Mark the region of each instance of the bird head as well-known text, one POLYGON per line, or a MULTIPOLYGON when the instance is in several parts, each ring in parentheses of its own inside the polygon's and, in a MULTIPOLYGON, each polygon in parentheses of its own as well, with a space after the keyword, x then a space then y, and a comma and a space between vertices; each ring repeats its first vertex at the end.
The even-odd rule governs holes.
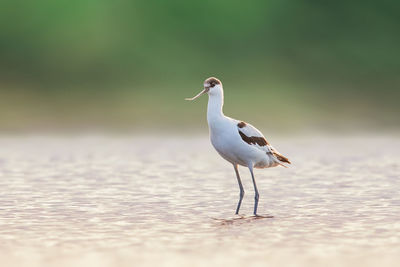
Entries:
POLYGON ((222 84, 220 80, 214 77, 209 77, 211 78, 206 79, 203 84, 204 88, 200 93, 195 96, 191 98, 186 98, 186 100, 190 100, 191 101, 196 99, 202 95, 206 93, 207 93, 210 95, 212 95, 221 92, 222 86, 222 84))

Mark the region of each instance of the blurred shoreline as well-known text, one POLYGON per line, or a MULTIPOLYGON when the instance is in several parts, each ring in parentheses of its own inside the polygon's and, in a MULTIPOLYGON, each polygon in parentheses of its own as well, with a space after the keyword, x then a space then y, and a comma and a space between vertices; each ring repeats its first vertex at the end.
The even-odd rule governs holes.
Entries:
MULTIPOLYGON (((168 88, 158 89, 158 87, 139 90, 128 89, 111 92, 93 90, 44 92, 31 91, 21 88, 10 91, 0 90, 0 132, 8 132, 75 131, 97 130, 104 131, 153 131, 196 131, 207 128, 206 116, 207 104, 207 95, 194 102, 186 102, 183 98, 195 95, 201 86, 201 80, 196 83, 190 83, 185 87, 168 88)), ((242 86, 227 81, 225 91, 225 102, 224 111, 227 116, 250 123, 259 128, 285 133, 307 132, 311 129, 326 132, 360 132, 371 131, 375 132, 398 131, 400 127, 400 119, 397 102, 398 93, 386 94, 378 98, 354 92, 352 97, 343 92, 331 93, 326 92, 318 93, 311 89, 295 91, 295 87, 283 89, 277 85, 272 84, 263 86, 255 84, 248 85, 244 91, 242 86)))

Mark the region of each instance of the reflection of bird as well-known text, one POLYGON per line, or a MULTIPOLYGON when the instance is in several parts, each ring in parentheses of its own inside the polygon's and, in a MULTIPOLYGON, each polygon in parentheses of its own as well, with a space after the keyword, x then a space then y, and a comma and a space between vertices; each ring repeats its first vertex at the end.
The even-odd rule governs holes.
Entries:
POLYGON ((222 110, 223 104, 223 90, 222 83, 218 79, 211 77, 204 81, 204 90, 194 97, 185 100, 193 100, 206 93, 209 95, 207 115, 211 142, 214 147, 222 157, 233 165, 237 178, 240 189, 240 197, 235 214, 238 214, 244 194, 244 190, 242 184, 239 174, 238 165, 245 166, 249 168, 252 177, 255 193, 254 215, 257 216, 257 209, 259 196, 253 172, 253 168, 267 168, 281 165, 285 167, 282 163, 291 163, 288 159, 282 155, 270 145, 259 130, 247 123, 230 118, 224 115, 222 110))

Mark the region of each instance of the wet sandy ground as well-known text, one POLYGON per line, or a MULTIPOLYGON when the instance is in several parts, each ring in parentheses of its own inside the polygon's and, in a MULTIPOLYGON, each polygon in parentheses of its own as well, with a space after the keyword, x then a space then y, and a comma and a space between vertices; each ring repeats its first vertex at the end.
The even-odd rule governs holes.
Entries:
POLYGON ((246 192, 240 216, 234 215, 239 192, 232 166, 219 157, 209 143, 207 137, 170 137, 120 137, 98 136, 62 137, 46 136, 0 137, 0 261, 2 266, 205 266, 215 265, 230 266, 321 266, 397 266, 400 261, 400 139, 394 136, 376 137, 349 137, 345 138, 317 137, 285 138, 270 140, 277 149, 292 160, 293 164, 288 170, 280 167, 255 171, 260 194, 259 214, 273 214, 274 218, 258 219, 251 216, 254 196, 250 175, 245 168, 239 168, 246 192))

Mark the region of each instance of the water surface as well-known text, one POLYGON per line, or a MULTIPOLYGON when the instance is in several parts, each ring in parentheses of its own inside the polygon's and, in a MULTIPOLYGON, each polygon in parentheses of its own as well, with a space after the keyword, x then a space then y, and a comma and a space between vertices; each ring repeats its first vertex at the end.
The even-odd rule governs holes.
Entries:
POLYGON ((246 264, 253 266, 317 266, 323 264, 327 266, 396 266, 400 259, 400 140, 395 137, 321 137, 283 138, 271 141, 278 150, 292 160, 292 166, 287 169, 280 167, 255 171, 260 194, 259 213, 273 215, 273 218, 257 219, 251 216, 254 196, 250 175, 246 168, 239 168, 246 192, 239 217, 234 215, 239 191, 232 166, 217 155, 206 137, 140 137, 82 136, 78 137, 26 136, 24 137, 0 137, 0 261, 8 266, 129 266, 137 265, 156 266, 204 266, 209 264, 239 266, 246 264))

